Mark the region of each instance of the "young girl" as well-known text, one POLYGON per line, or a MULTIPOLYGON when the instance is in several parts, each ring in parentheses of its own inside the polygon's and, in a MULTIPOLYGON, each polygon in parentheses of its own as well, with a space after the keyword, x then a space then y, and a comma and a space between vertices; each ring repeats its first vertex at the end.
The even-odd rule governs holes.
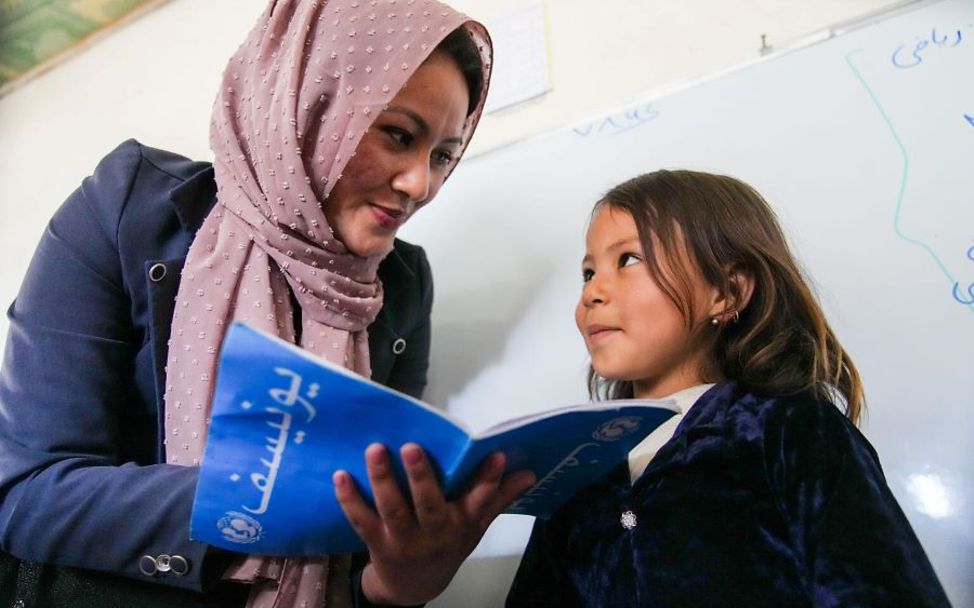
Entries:
POLYGON ((875 450, 855 427, 863 405, 863 391, 855 366, 832 332, 788 248, 772 210, 755 190, 732 178, 688 171, 657 171, 615 186, 594 208, 582 266, 584 286, 575 317, 593 361, 589 387, 594 397, 675 398, 686 414, 668 429, 659 429, 633 452, 629 463, 576 496, 549 520, 537 522, 508 599, 507 606, 774 606, 949 606, 948 601, 917 539, 886 484, 875 450))

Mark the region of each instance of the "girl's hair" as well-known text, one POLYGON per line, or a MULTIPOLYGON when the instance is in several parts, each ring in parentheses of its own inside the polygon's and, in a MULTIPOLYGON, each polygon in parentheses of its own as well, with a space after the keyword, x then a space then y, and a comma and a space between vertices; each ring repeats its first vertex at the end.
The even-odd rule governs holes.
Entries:
MULTIPOLYGON (((847 418, 857 424, 864 404, 863 388, 856 367, 834 334, 788 246, 772 208, 751 186, 731 177, 684 170, 672 171, 661 170, 631 179, 611 189, 595 207, 593 215, 604 206, 628 212, 636 224, 650 274, 690 325, 695 317, 692 296, 692 270, 687 263, 696 265, 701 277, 727 297, 729 309, 722 314, 728 319, 712 329, 708 322, 702 332, 708 331, 712 355, 708 368, 700 371, 706 380, 734 379, 747 389, 766 394, 788 394, 809 390, 822 399, 843 404, 847 418), (753 291, 746 307, 738 308, 740 285, 733 274, 752 278, 753 291)), ((633 382, 605 380, 589 369, 589 391, 593 398, 632 398, 633 382)))
POLYGON ((468 87, 469 97, 467 116, 469 116, 475 111, 480 100, 484 85, 484 71, 481 56, 476 45, 464 28, 460 27, 454 30, 449 34, 437 45, 436 49, 446 53, 452 58, 459 68, 468 87))

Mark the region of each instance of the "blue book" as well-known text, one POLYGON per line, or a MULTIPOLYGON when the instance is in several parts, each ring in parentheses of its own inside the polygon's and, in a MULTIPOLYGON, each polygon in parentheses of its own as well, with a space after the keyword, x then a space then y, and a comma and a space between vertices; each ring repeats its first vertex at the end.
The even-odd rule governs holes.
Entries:
POLYGON ((397 448, 411 441, 423 446, 433 463, 448 498, 460 495, 486 457, 497 450, 506 453, 509 471, 531 469, 539 481, 506 511, 545 518, 571 496, 618 465, 645 436, 675 413, 677 405, 670 401, 621 400, 572 406, 511 420, 474 435, 434 407, 368 380, 280 339, 235 323, 230 327, 222 348, 208 439, 200 473, 191 520, 191 538, 208 544, 241 553, 272 555, 304 555, 346 553, 366 548, 348 523, 333 493, 332 474, 342 468, 353 476, 361 492, 371 501, 372 496, 365 469, 364 450, 375 441, 388 447, 403 489, 407 487, 397 448))

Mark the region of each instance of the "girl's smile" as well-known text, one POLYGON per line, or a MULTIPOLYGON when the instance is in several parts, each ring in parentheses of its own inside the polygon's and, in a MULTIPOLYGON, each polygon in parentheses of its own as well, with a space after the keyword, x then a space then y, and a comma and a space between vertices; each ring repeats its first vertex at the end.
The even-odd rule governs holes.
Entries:
POLYGON ((584 287, 576 312, 576 322, 590 354, 593 368, 602 378, 634 382, 636 397, 654 398, 667 396, 685 388, 702 383, 702 371, 707 355, 698 338, 707 318, 723 307, 716 292, 696 271, 692 272, 692 290, 697 318, 688 320, 650 274, 636 224, 630 214, 606 204, 597 211, 588 230, 583 268, 584 287))
POLYGON ((608 339, 621 331, 619 328, 606 326, 598 324, 591 324, 586 327, 586 331, 589 337, 589 341, 594 344, 595 344, 608 339))

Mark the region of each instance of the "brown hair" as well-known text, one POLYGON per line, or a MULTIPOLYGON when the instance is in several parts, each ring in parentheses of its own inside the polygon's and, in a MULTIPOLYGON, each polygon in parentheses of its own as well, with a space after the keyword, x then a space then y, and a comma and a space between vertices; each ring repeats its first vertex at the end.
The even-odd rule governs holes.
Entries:
MULTIPOLYGON (((823 400, 841 403, 849 420, 857 424, 864 402, 862 383, 854 364, 834 334, 788 246, 773 210, 755 189, 732 177, 685 170, 662 170, 636 177, 611 189, 595 207, 593 215, 605 205, 629 213, 636 224, 650 274, 691 325, 694 318, 690 271, 686 260, 731 303, 725 313, 729 318, 711 330, 711 356, 708 368, 700 371, 706 380, 733 379, 749 390, 776 395, 810 391, 823 400), (733 273, 750 277, 754 284, 749 303, 740 309, 739 283, 732 278, 733 273)), ((589 369, 589 389, 593 398, 627 398, 633 395, 633 382, 605 380, 589 369)))

